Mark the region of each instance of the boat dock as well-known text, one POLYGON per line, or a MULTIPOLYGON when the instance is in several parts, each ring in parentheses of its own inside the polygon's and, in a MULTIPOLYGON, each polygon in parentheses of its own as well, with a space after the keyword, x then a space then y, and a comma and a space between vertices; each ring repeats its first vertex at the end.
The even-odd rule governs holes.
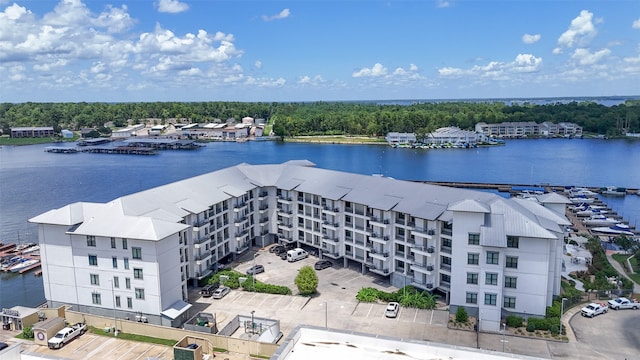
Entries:
MULTIPOLYGON (((495 190, 501 192, 507 192, 511 194, 517 194, 526 189, 532 190, 535 189, 546 192, 562 192, 566 189, 573 186, 565 186, 545 184, 537 184, 533 185, 529 184, 508 184, 486 183, 451 182, 427 181, 418 181, 420 182, 429 184, 453 187, 459 188, 495 190)), ((574 186, 577 187, 584 188, 599 194, 602 194, 604 188, 602 187, 574 186)), ((627 195, 640 195, 640 189, 636 188, 626 188, 625 190, 627 195)))
POLYGON ((20 274, 22 274, 30 271, 41 267, 41 263, 39 262, 37 263, 32 265, 28 267, 24 268, 20 270, 19 271, 20 274))

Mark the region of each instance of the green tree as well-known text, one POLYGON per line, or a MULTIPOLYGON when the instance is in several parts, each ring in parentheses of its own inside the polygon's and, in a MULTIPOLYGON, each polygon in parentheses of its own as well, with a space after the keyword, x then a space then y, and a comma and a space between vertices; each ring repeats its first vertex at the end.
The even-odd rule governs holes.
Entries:
POLYGON ((316 273, 314 269, 310 266, 303 266, 299 271, 295 279, 295 283, 299 290, 299 294, 307 296, 316 293, 318 284, 318 278, 316 273))
POLYGON ((456 323, 466 323, 468 320, 468 313, 467 313, 465 308, 461 306, 457 308, 455 318, 456 323))

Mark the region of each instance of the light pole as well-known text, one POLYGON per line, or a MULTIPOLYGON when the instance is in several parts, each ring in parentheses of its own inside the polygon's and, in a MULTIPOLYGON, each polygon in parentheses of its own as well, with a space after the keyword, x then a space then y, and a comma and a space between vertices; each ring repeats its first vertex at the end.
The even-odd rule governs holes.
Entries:
POLYGON ((116 311, 115 294, 113 280, 109 280, 109 281, 111 285, 112 299, 113 303, 114 319, 114 334, 117 338, 118 332, 117 326, 116 311))
POLYGON ((254 316, 255 310, 252 310, 251 313, 251 332, 252 334, 256 333, 254 331, 255 326, 254 325, 254 316))
POLYGON ((328 306, 326 301, 324 302, 325 312, 325 328, 328 328, 328 323, 327 325, 328 319, 328 306))
POLYGON ((253 256, 253 271, 252 276, 253 288, 254 293, 255 291, 255 278, 256 272, 255 265, 256 267, 255 259, 258 254, 256 251, 253 256))
POLYGON ((560 324, 560 328, 559 334, 562 335, 562 328, 563 326, 562 319, 564 311, 564 304, 566 300, 569 300, 566 298, 562 298, 561 305, 561 309, 560 324))

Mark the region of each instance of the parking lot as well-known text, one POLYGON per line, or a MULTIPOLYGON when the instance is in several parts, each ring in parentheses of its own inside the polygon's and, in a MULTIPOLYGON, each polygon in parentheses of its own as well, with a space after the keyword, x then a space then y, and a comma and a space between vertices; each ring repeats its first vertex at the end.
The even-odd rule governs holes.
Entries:
MULTIPOLYGON (((279 320, 282 331, 286 337, 297 325, 304 324, 400 338, 429 341, 473 348, 478 348, 542 358, 594 360, 599 359, 635 359, 640 351, 640 310, 628 310, 612 311, 592 319, 575 315, 569 320, 576 339, 564 342, 503 335, 499 333, 477 333, 470 331, 452 330, 447 327, 449 316, 448 310, 424 310, 401 307, 396 318, 385 318, 385 303, 358 303, 355 296, 361 287, 374 287, 387 291, 398 290, 389 286, 387 281, 374 274, 363 274, 357 269, 334 266, 317 272, 319 280, 318 295, 311 297, 273 295, 233 290, 222 299, 204 298, 193 294, 194 309, 215 314, 218 327, 222 328, 238 314, 249 315, 253 310, 256 317, 279 320)), ((24 347, 26 351, 41 354, 46 357, 60 357, 70 359, 173 359, 172 347, 121 340, 87 333, 56 351, 29 342, 24 347)), ((264 265, 266 272, 256 275, 257 279, 266 283, 289 286, 296 293, 294 281, 298 269, 305 265, 313 266, 317 258, 313 257, 290 263, 265 250, 259 250, 254 263, 264 265)), ((254 253, 248 253, 234 263, 234 269, 243 273, 253 265, 254 253)), ((236 354, 224 354, 224 358, 235 359, 248 359, 248 355, 236 354)), ((17 339, 7 338, 0 331, 0 340, 13 344, 17 339)), ((567 310, 567 316, 577 312, 578 308, 567 310)))

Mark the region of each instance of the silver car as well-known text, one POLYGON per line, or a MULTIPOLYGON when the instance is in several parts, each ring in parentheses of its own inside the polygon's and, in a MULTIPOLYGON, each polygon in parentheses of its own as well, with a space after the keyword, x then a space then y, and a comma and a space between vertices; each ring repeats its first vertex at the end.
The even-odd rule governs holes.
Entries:
POLYGON ((212 295, 212 298, 216 299, 220 299, 227 295, 230 291, 231 290, 229 287, 223 286, 215 290, 212 295))
POLYGON ((399 311, 399 303, 395 302, 389 302, 385 310, 385 316, 388 318, 396 318, 399 311))

